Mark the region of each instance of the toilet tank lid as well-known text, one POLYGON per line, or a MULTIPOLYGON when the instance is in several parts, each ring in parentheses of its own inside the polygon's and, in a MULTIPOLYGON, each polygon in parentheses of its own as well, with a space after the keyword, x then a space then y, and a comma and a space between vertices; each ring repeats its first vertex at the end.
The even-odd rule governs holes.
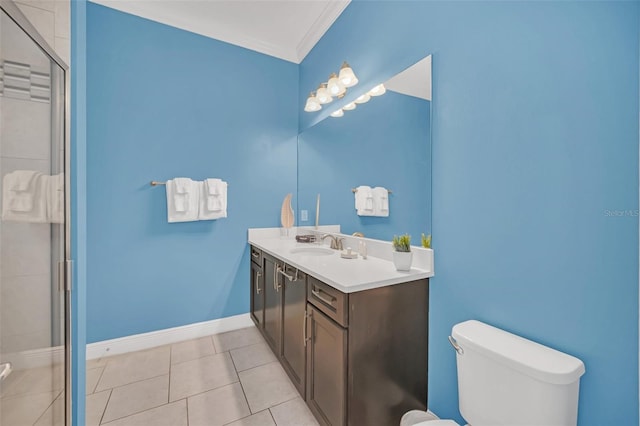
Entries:
POLYGON ((585 373, 585 367, 582 361, 575 357, 524 338, 475 320, 470 320, 454 325, 452 335, 464 350, 474 350, 505 364, 525 374, 547 383, 554 384, 569 384, 578 380, 585 373))

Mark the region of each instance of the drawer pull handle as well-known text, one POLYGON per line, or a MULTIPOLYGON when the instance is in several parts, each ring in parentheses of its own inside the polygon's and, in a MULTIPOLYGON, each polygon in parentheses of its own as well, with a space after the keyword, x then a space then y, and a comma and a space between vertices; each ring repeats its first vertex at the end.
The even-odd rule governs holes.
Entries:
POLYGON ((329 294, 330 299, 328 299, 322 296, 321 291, 322 293, 322 290, 313 288, 312 290, 312 294, 319 299, 325 303, 333 306, 333 302, 336 301, 336 298, 330 295, 329 294))
POLYGON ((287 278, 290 281, 295 281, 294 277, 291 275, 289 275, 282 270, 283 269, 278 268, 278 273, 283 276, 287 278))
POLYGON ((255 258, 259 258, 260 256, 261 255, 257 252, 252 251, 252 256, 255 258))
POLYGON ((309 340, 307 337, 307 321, 308 315, 306 311, 306 309, 304 313, 303 330, 303 341, 305 348, 307 345, 307 341, 309 340))

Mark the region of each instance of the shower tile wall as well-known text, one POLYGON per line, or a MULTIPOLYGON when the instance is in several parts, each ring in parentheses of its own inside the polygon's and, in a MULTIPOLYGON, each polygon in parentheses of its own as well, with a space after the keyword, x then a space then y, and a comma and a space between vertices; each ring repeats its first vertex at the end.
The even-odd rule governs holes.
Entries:
MULTIPOLYGON (((51 345, 51 256, 51 224, 7 222, 1 222, 0 227, 0 272, 2 283, 0 290, 0 352, 5 354, 46 347, 51 345)), ((0 143, 0 176, 15 170, 32 170, 51 175, 51 107, 49 102, 41 102, 0 95, 0 128, 2 132, 0 143)), ((17 1, 18 6, 33 25, 64 61, 69 61, 69 1, 17 1)), ((0 53, 4 60, 31 65, 31 71, 50 73, 49 64, 41 55, 34 55, 29 41, 29 46, 18 43, 4 44, 0 53)), ((26 44, 26 38, 18 38, 26 44)))

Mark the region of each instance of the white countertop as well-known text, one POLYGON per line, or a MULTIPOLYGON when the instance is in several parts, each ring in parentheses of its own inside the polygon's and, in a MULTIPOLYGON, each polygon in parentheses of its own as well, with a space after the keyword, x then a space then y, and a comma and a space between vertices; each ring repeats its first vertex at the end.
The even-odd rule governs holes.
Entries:
MULTIPOLYGON (((249 231, 249 243, 267 253, 312 276, 342 292, 349 293, 392 285, 430 277, 434 275, 432 265, 433 253, 430 249, 426 254, 427 262, 417 262, 426 269, 414 268, 406 272, 400 272, 396 270, 391 260, 369 255, 366 260, 359 256, 357 259, 345 259, 340 256, 340 251, 336 250, 332 255, 312 255, 301 253, 291 253, 291 250, 300 247, 313 247, 317 244, 297 243, 293 236, 287 237, 260 235, 249 231)), ((363 239, 371 247, 373 252, 381 252, 381 247, 372 247, 381 244, 385 245, 389 243, 375 240, 363 239)), ((345 247, 358 240, 349 241, 355 237, 338 234, 346 239, 345 247)), ((414 265, 416 265, 416 253, 414 253, 414 265)), ((357 244, 352 246, 357 250, 357 244)))

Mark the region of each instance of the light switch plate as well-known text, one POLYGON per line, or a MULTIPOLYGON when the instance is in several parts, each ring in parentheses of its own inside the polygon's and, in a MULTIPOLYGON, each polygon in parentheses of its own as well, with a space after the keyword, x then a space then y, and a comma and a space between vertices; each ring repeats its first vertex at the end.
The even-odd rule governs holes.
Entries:
POLYGON ((303 221, 308 221, 308 210, 301 210, 300 213, 300 220, 303 221))

